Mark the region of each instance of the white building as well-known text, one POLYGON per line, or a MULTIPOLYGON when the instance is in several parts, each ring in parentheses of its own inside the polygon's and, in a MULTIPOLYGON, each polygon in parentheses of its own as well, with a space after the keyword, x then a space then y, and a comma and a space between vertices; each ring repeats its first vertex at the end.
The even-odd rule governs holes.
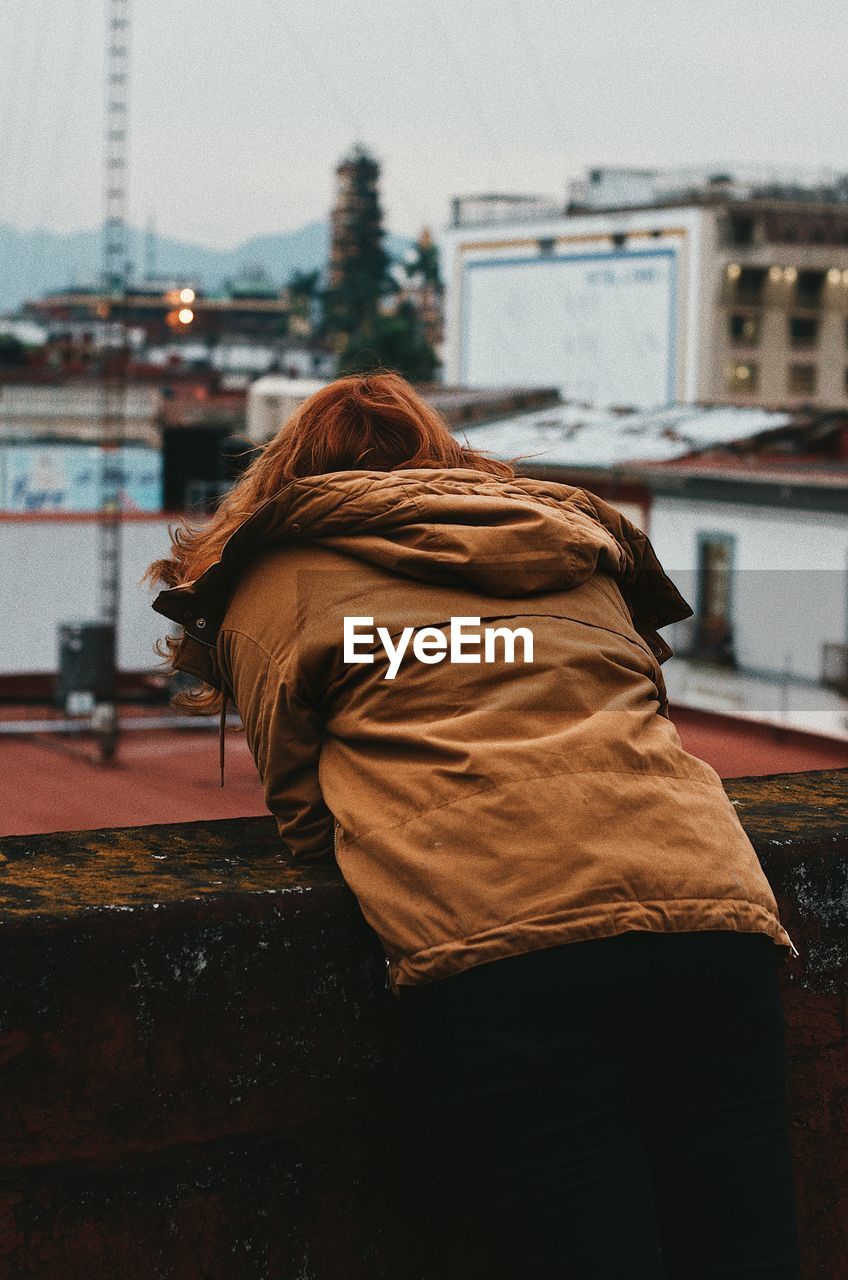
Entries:
POLYGON ((675 655, 663 668, 672 703, 732 714, 848 738, 848 471, 845 462, 811 463, 789 457, 767 461, 745 451, 755 438, 774 443, 803 428, 789 415, 725 406, 683 406, 651 412, 616 415, 565 404, 454 432, 475 447, 504 460, 519 458, 520 472, 584 487, 602 496, 647 533, 663 566, 695 611, 693 617, 662 630, 675 655), (716 461, 687 455, 734 444, 740 456, 716 461))
MULTIPOLYGON (((23 441, 34 438, 99 442, 102 437, 103 392, 96 382, 82 382, 58 384, 0 384, 0 439, 23 441)), ((155 446, 159 444, 158 416, 161 399, 158 388, 136 384, 126 388, 124 438, 155 446)))
POLYGON ((581 205, 573 202, 556 213, 525 204, 512 214, 502 200, 488 216, 482 198, 454 201, 454 224, 442 230, 439 247, 446 285, 445 381, 484 386, 511 383, 558 386, 565 400, 598 406, 659 407, 677 402, 716 402, 790 408, 806 405, 848 407, 848 203, 836 184, 830 194, 788 186, 768 195, 753 182, 662 181, 650 171, 597 171, 598 182, 585 182, 581 205))
POLYGON ((674 685, 686 702, 715 707, 717 697, 725 710, 758 711, 777 719, 793 701, 797 720, 819 730, 839 728, 848 734, 848 701, 829 688, 833 684, 848 694, 848 469, 839 464, 817 466, 755 462, 712 464, 695 460, 678 466, 637 469, 652 492, 648 533, 660 560, 695 611, 694 617, 668 627, 663 633, 677 654, 696 665, 685 669, 677 660, 669 667, 674 685), (719 674, 713 668, 709 683, 696 673, 703 658, 718 660, 719 674))
POLYGON ((255 380, 249 387, 247 402, 246 433, 251 442, 263 444, 274 436, 288 417, 306 398, 328 384, 322 380, 269 374, 255 380))
POLYGON ((703 211, 690 208, 641 212, 593 214, 521 223, 453 227, 442 232, 441 255, 446 283, 445 340, 445 381, 483 386, 510 383, 557 386, 566 400, 600 406, 659 406, 699 398, 698 359, 703 319, 700 285, 703 227, 703 211), (611 237, 624 236, 627 241, 616 248, 611 237))
MULTIPOLYGON (((53 514, 28 513, 20 515, 0 513, 0 557, 5 568, 0 580, 0 614, 5 622, 0 650, 0 676, 55 673, 58 668, 58 625, 65 621, 99 618, 98 532, 96 515, 83 513, 53 514)), ((169 622, 152 611, 151 602, 157 591, 140 585, 139 578, 152 561, 169 553, 168 515, 142 513, 123 516, 121 526, 121 575, 117 663, 121 672, 148 672, 162 665, 153 648, 156 639, 169 633, 169 622)))

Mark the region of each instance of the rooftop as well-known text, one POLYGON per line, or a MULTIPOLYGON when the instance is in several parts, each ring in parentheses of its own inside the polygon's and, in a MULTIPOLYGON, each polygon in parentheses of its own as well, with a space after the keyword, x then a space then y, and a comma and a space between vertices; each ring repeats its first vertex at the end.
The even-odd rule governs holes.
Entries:
MULTIPOLYGON (((94 746, 85 736, 52 733, 0 734, 0 835, 21 835, 63 829, 235 818, 268 814, 243 731, 227 731, 225 787, 219 785, 216 718, 199 722, 192 717, 159 715, 160 728, 150 728, 151 712, 126 708, 122 714, 144 726, 124 732, 115 766, 98 765, 94 746), (33 786, 33 779, 50 775, 50 789, 33 786)), ((686 749, 710 763, 722 777, 764 774, 779 771, 848 767, 848 730, 843 740, 794 731, 790 728, 710 713, 709 701, 703 697, 695 708, 672 705, 670 714, 686 749)), ((39 708, 5 707, 0 715, 3 721, 45 719, 55 714, 39 708)), ((713 703, 715 711, 737 710, 733 700, 719 690, 713 703)), ((697 702, 697 689, 689 690, 697 702)))
POLYGON ((663 462, 682 458, 691 452, 745 440, 790 424, 793 418, 787 413, 742 407, 682 405, 643 411, 618 413, 565 403, 540 411, 521 413, 469 429, 468 443, 505 460, 521 456, 536 467, 601 469, 641 461, 663 462))

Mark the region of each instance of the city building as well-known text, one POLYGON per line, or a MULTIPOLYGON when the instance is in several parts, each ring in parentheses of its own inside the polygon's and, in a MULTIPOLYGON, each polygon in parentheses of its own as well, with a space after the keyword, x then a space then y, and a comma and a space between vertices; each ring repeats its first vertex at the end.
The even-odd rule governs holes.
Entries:
POLYGON ((407 300, 411 301, 420 317, 425 339, 441 358, 444 335, 444 315, 443 310, 444 288, 440 273, 437 247, 429 227, 425 225, 414 247, 408 254, 402 270, 396 273, 398 292, 393 305, 398 305, 407 300))
POLYGON ((663 566, 694 609, 693 617, 662 630, 676 656, 664 671, 670 697, 677 706, 722 713, 848 740, 848 412, 791 413, 726 406, 685 406, 625 415, 561 404, 540 412, 522 413, 467 430, 469 443, 501 459, 517 459, 519 472, 584 487, 613 504, 648 534, 663 566))
MULTIPOLYGON (((28 400, 32 422, 50 426, 46 433, 0 438, 0 557, 6 567, 2 586, 6 601, 27 601, 24 611, 9 604, 4 613, 4 642, 0 655, 0 700, 9 688, 26 688, 43 696, 56 680, 58 627, 70 618, 97 617, 99 574, 98 547, 99 449, 92 443, 99 428, 97 386, 88 383, 75 407, 76 436, 61 432, 64 388, 16 388, 31 393, 54 392, 46 398, 49 414, 28 400)), ((226 488, 250 457, 258 437, 273 434, 305 395, 324 384, 307 379, 261 378, 251 386, 252 400, 245 411, 246 392, 216 388, 199 375, 139 389, 156 393, 153 401, 139 400, 146 408, 145 428, 123 448, 126 498, 121 524, 121 548, 118 662, 121 678, 149 676, 158 666, 153 642, 168 631, 165 621, 149 607, 153 592, 138 582, 146 565, 169 551, 169 529, 180 512, 203 513, 226 488), (245 416, 255 436, 245 438, 245 416)), ((493 417, 552 404, 557 394, 550 389, 507 388, 481 391, 432 385, 423 389, 426 398, 460 431, 493 417)))
POLYGON ((813 175, 754 175, 744 180, 727 175, 607 169, 572 184, 570 196, 557 210, 541 199, 470 196, 453 200, 453 221, 440 235, 446 286, 445 380, 491 386, 507 380, 559 386, 564 399, 605 407, 649 408, 684 402, 754 404, 776 409, 848 406, 848 178, 814 182, 813 175))
POLYGON ((246 432, 249 439, 256 444, 264 443, 276 435, 283 423, 305 398, 327 385, 325 380, 299 377, 287 377, 270 374, 253 381, 247 393, 246 432))
POLYGON ((362 320, 369 318, 381 295, 387 292, 391 283, 389 256, 385 249, 379 189, 380 164, 358 144, 336 167, 336 191, 330 217, 331 234, 327 277, 329 317, 341 333, 353 332, 362 320), (358 287, 351 291, 351 281, 355 277, 358 287))
POLYGON ((138 333, 137 343, 152 347, 181 339, 212 344, 237 340, 256 342, 281 342, 288 334, 288 321, 291 305, 288 294, 259 277, 230 282, 220 293, 206 293, 196 284, 177 281, 146 282, 133 285, 125 297, 114 300, 96 290, 78 288, 55 292, 26 303, 22 315, 46 328, 48 346, 78 358, 88 352, 92 358, 108 332, 107 323, 109 316, 122 320, 129 329, 138 333))
MULTIPOLYGON (((0 441, 26 443, 33 440, 48 441, 68 440, 98 442, 102 435, 103 393, 95 380, 88 379, 28 380, 3 378, 0 382, 0 441)), ((136 382, 126 390, 124 432, 125 440, 158 445, 157 417, 161 396, 161 388, 152 384, 136 382)))
MULTIPOLYGON (((494 419, 531 409, 558 404, 558 394, 555 388, 525 388, 511 385, 499 388, 451 387, 436 383, 418 384, 418 393, 440 413, 448 424, 453 427, 494 419)), ((246 435, 256 444, 263 444, 274 435, 286 419, 305 398, 326 385, 326 380, 268 375, 253 381, 247 394, 246 435)))

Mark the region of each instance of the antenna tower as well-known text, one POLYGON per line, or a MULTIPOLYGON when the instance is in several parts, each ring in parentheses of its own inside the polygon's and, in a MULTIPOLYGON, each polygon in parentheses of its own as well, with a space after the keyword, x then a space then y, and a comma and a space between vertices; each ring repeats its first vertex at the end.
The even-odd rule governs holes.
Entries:
POLYGON ((93 715, 101 759, 110 762, 116 755, 118 738, 117 685, 117 648, 120 594, 122 473, 121 450, 125 432, 128 363, 128 341, 125 304, 128 283, 127 186, 130 44, 130 0, 106 0, 106 91, 103 259, 103 310, 105 321, 101 365, 101 506, 98 523, 99 606, 106 633, 101 687, 93 715))

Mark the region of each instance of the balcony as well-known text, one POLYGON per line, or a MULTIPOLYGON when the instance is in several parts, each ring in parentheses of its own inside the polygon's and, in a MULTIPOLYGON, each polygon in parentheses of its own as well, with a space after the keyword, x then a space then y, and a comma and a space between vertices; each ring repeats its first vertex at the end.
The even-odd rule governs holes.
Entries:
MULTIPOLYGON (((449 1280, 490 1274, 486 1245, 439 1196, 439 1170, 428 1163, 403 1053, 396 1000, 384 989, 384 954, 334 865, 294 867, 281 854, 274 820, 269 817, 0 839, 0 912, 5 942, 2 953, 0 1275, 45 1280, 284 1280, 449 1280)), ((806 1277, 848 1280, 848 1034, 848 769, 731 780, 726 787, 777 895, 782 919, 801 954, 781 969, 787 1024, 790 1099, 806 1277)))

